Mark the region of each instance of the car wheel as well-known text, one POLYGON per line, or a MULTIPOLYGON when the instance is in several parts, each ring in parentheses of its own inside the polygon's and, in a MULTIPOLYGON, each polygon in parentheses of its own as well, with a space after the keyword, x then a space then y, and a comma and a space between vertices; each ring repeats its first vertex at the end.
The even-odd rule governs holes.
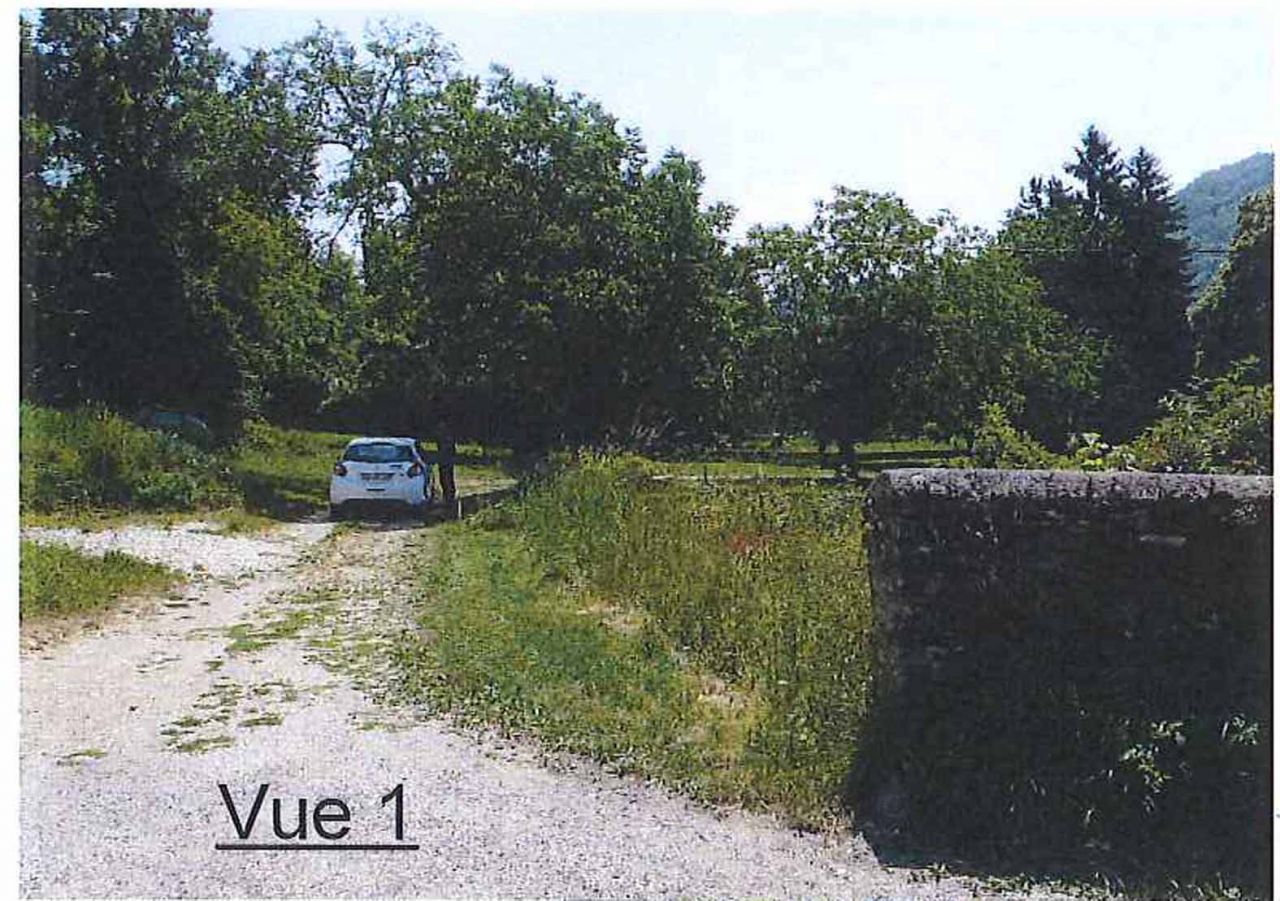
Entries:
POLYGON ((341 505, 330 504, 328 508, 328 519, 333 522, 342 521, 345 517, 345 511, 343 510, 341 505))

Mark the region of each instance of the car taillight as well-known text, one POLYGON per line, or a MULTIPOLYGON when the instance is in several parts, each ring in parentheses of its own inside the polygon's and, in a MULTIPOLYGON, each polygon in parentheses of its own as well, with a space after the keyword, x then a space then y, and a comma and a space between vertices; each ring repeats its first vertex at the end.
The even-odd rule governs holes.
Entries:
POLYGON ((335 464, 333 469, 333 473, 338 476, 347 476, 347 469, 341 461, 335 464))
POLYGON ((407 471, 407 477, 412 478, 417 477, 423 473, 423 469, 421 465, 415 461, 407 471))

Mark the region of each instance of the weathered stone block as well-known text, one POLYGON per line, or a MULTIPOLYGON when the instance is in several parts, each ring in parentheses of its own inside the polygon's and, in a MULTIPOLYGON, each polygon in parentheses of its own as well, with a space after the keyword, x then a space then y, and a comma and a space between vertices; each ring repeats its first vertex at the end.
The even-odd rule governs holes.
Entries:
MULTIPOLYGON (((948 840, 958 835, 1000 841, 1051 835, 1084 843, 1107 830, 1146 829, 1175 846, 1207 821, 1199 807, 1216 794, 1247 830, 1266 827, 1269 750, 1225 740, 1237 720, 1263 725, 1260 742, 1270 742, 1272 487, 1271 477, 935 469, 885 471, 870 488, 869 547, 878 647, 876 706, 859 782, 863 810, 888 816, 880 825, 948 840), (1133 763, 1147 753, 1155 763, 1133 763)), ((1194 838, 1227 854, 1239 835, 1194 838)))

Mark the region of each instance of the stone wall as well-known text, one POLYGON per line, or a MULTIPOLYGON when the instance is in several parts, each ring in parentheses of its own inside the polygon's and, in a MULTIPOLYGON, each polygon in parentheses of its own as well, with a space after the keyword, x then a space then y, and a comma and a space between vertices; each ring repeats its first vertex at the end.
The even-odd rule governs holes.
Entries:
POLYGON ((858 810, 882 829, 915 836, 926 843, 988 849, 1025 843, 1080 848, 1117 846, 1133 841, 1179 855, 1202 855, 1206 866, 1248 863, 1258 833, 1269 834, 1270 785, 1272 480, 1268 477, 928 469, 883 472, 871 488, 869 546, 879 654, 875 706, 854 785, 858 810))

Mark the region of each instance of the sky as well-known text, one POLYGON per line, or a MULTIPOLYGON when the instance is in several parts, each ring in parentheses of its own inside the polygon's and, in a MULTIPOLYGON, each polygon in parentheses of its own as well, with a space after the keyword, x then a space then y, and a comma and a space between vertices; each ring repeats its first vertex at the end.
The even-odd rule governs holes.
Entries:
POLYGON ((358 40, 366 21, 388 18, 426 21, 458 49, 464 70, 480 75, 499 62, 524 79, 554 78, 561 87, 595 98, 625 126, 638 127, 653 160, 673 146, 703 164, 706 199, 737 206, 736 235, 752 224, 805 223, 834 185, 899 193, 920 216, 948 208, 968 224, 995 228, 1030 176, 1058 172, 1086 127, 1094 122, 1127 154, 1143 144, 1158 156, 1177 188, 1207 170, 1274 147, 1276 106, 1275 15, 1264 4, 1095 3, 1080 0, 1070 5, 884 4, 783 12, 765 8, 584 10, 578 9, 429 7, 351 11, 326 8, 214 10, 214 41, 233 53, 297 39, 320 21, 358 40))

